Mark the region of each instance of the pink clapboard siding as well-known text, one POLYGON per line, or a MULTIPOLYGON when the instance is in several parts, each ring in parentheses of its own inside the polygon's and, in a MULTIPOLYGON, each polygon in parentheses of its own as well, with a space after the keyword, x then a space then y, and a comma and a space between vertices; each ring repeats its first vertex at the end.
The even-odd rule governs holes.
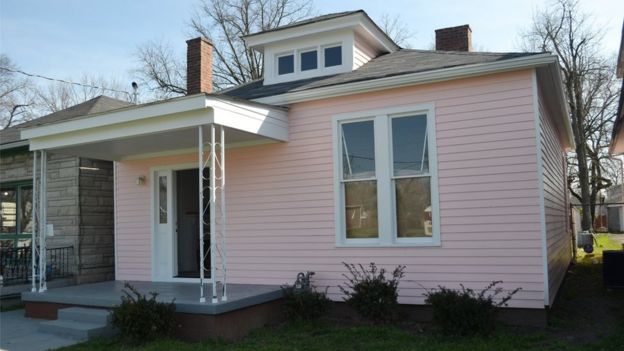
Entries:
MULTIPOLYGON (((503 280, 505 289, 523 288, 509 304, 513 307, 544 308, 544 279, 542 266, 536 136, 532 92, 532 71, 527 70, 411 87, 407 87, 291 105, 289 116, 289 142, 262 145, 227 150, 228 260, 229 283, 283 284, 294 280, 298 271, 316 271, 314 283, 320 287, 328 286, 332 299, 341 300, 337 287, 343 280, 344 268, 340 262, 363 263, 373 262, 389 268, 402 263, 407 266, 407 274, 400 286, 401 303, 422 304, 424 290, 441 285, 456 288, 461 283, 472 288, 480 288, 495 280, 503 280), (435 103, 442 246, 437 247, 335 248, 332 155, 332 115, 416 103, 435 103)), ((119 162, 117 169, 117 279, 150 279, 150 186, 135 186, 136 176, 148 174, 151 166, 193 162, 196 155, 119 162)))
POLYGON ((544 212, 545 216, 549 295, 550 299, 549 304, 553 303, 556 293, 564 278, 568 267, 572 259, 572 244, 568 226, 568 193, 567 189, 566 160, 562 145, 558 137, 557 127, 550 112, 545 105, 542 94, 539 94, 539 116, 540 120, 542 165, 544 196, 544 212))

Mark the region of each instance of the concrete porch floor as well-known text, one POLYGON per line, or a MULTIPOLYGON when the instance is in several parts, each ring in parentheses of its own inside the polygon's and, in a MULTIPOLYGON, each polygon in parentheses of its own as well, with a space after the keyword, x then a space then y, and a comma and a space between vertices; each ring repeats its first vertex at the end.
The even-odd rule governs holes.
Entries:
MULTIPOLYGON (((153 292, 158 293, 157 301, 170 302, 175 298, 176 312, 209 315, 217 315, 277 300, 282 297, 281 287, 273 285, 227 284, 228 301, 214 304, 210 303, 211 284, 204 284, 204 290, 208 301, 204 303, 199 303, 199 283, 194 283, 127 281, 142 294, 153 292)), ((50 289, 44 293, 22 292, 22 300, 26 303, 31 302, 50 303, 70 305, 78 305, 105 308, 115 307, 121 303, 125 281, 109 281, 105 282, 50 289)))

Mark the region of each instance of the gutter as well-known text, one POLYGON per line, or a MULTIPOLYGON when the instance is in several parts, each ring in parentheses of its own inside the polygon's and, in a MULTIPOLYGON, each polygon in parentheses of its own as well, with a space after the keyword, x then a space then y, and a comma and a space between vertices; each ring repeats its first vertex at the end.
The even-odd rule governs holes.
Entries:
POLYGON ((29 144, 29 140, 20 140, 18 141, 4 144, 0 144, 0 150, 7 150, 21 147, 28 146, 29 144))

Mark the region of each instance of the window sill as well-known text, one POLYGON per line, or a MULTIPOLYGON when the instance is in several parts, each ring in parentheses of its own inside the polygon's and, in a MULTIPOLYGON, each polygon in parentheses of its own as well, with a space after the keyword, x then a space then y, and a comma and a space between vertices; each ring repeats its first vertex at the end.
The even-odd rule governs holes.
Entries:
POLYGON ((370 243, 344 242, 336 243, 335 246, 337 248, 394 248, 417 247, 441 247, 441 242, 437 240, 428 240, 430 241, 408 242, 382 243, 370 243))

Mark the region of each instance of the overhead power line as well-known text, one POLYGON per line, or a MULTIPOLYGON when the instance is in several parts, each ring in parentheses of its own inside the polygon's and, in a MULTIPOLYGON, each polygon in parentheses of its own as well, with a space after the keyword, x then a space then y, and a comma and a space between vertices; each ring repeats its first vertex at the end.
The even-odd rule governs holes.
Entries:
POLYGON ((79 86, 87 88, 92 88, 104 91, 109 91, 118 93, 122 93, 127 94, 131 99, 132 95, 129 92, 120 90, 92 85, 69 81, 61 79, 53 78, 37 74, 29 73, 19 70, 6 67, 0 67, 0 70, 3 70, 11 72, 20 74, 31 77, 44 79, 50 81, 58 82, 73 85, 79 86))

